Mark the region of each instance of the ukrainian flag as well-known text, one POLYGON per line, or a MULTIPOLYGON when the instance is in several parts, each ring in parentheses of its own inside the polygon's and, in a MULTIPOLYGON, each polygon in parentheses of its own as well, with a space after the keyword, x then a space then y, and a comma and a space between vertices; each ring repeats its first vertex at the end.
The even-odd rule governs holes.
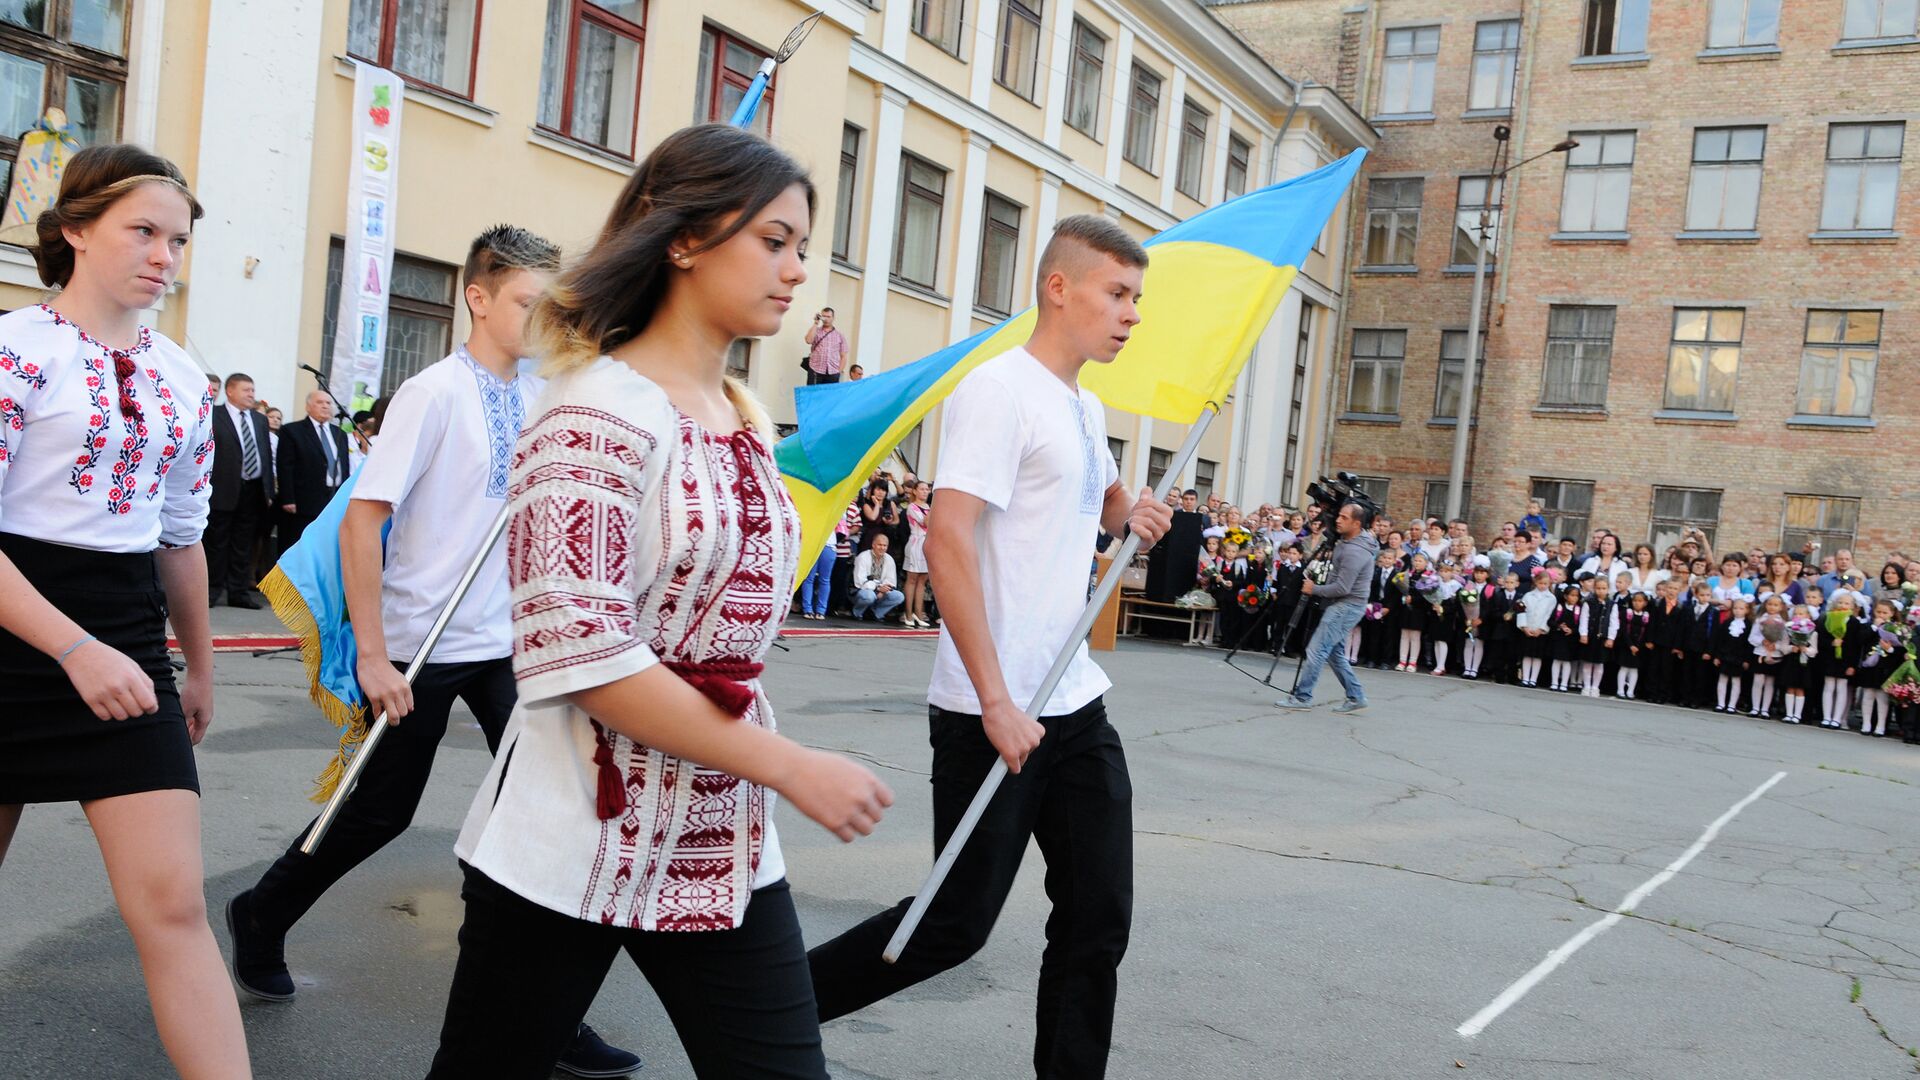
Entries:
POLYGON ((286 551, 258 586, 277 616, 298 638, 310 685, 310 697, 329 721, 342 730, 339 752, 317 779, 314 800, 321 803, 331 796, 348 760, 368 733, 367 705, 357 680, 357 648, 347 609, 341 569, 339 530, 359 475, 356 471, 342 484, 318 517, 303 531, 301 539, 286 551))
MULTIPOLYGON (((1144 277, 1139 323, 1118 360, 1084 367, 1079 380, 1112 408, 1186 425, 1224 401, 1304 259, 1355 178, 1366 151, 1358 149, 1339 161, 1213 207, 1146 241, 1151 261, 1144 277)), ((913 363, 854 382, 796 388, 797 432, 778 443, 775 456, 803 519, 803 552, 817 554, 871 472, 972 369, 1029 339, 1037 314, 1031 309, 913 363)))

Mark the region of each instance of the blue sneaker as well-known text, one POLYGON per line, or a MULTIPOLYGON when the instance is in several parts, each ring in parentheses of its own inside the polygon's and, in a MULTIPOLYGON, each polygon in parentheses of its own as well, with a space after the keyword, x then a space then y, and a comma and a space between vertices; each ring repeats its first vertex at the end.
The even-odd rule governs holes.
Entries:
POLYGON ((1308 710, 1314 707, 1312 700, 1304 700, 1292 694, 1275 701, 1276 707, 1295 710, 1308 710))
POLYGON ((1357 701, 1349 699, 1336 706, 1330 711, 1336 714, 1348 715, 1363 712, 1368 708, 1368 703, 1363 700, 1357 701))

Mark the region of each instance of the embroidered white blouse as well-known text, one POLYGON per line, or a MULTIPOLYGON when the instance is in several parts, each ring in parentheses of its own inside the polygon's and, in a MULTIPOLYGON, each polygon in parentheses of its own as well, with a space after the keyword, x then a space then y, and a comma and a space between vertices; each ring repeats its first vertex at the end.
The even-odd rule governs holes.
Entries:
POLYGON ((102 552, 146 552, 161 544, 183 547, 199 541, 208 517, 213 447, 211 417, 216 395, 204 372, 175 343, 146 327, 131 350, 110 349, 43 304, 0 315, 0 531, 102 552))
MULTIPOLYGON (((758 666, 787 611, 797 572, 800 522, 768 447, 754 433, 714 434, 677 411, 657 385, 605 356, 588 369, 552 380, 518 444, 508 497, 514 663, 522 695, 487 780, 478 791, 455 850, 468 864, 532 903, 584 920, 646 930, 726 930, 742 923, 752 889, 779 881, 785 870, 772 820, 773 791, 657 751, 601 726, 567 701, 567 695, 634 675, 653 666, 758 666), (624 804, 605 820, 599 754, 624 804)), ((751 698, 739 722, 775 728, 775 718, 757 677, 741 679, 751 698)))

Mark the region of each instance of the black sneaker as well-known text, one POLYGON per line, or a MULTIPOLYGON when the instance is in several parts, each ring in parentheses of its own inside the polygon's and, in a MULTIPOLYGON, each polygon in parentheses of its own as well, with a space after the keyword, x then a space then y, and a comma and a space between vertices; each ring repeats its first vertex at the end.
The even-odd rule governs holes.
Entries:
POLYGON ((595 1078, 622 1077, 642 1068, 642 1060, 631 1052, 611 1046, 598 1036, 590 1026, 581 1023, 574 1038, 557 1063, 558 1070, 576 1077, 595 1078))
POLYGON ((251 895, 249 890, 234 897, 226 907, 226 920, 232 942, 233 973, 236 984, 248 994, 266 1001, 285 1002, 295 998, 296 988, 284 961, 284 936, 263 933, 253 922, 246 904, 251 895))

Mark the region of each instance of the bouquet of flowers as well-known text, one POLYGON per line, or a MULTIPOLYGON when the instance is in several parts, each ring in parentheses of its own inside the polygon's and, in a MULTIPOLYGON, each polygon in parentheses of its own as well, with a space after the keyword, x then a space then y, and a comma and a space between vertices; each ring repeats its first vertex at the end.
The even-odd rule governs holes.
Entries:
POLYGON ((1413 583, 1412 588, 1422 599, 1432 604, 1436 614, 1442 613, 1441 603, 1437 595, 1440 585, 1440 580, 1437 574, 1429 570, 1421 574, 1413 583))
POLYGON ((1237 596, 1237 601, 1242 610, 1250 613, 1257 612, 1265 601, 1266 596, 1261 586, 1250 584, 1241 589, 1237 596))
MULTIPOLYGON (((1813 644, 1815 636, 1816 628, 1812 620, 1807 618, 1795 618, 1787 622, 1785 628, 1788 644, 1796 650, 1801 650, 1813 644)), ((1809 663, 1809 653, 1803 651, 1798 653, 1801 664, 1809 663)))
POLYGON ((1394 573, 1389 580, 1390 584, 1399 590, 1402 595, 1403 599, 1410 595, 1412 587, 1412 580, 1408 571, 1401 570, 1394 573))
POLYGON ((1905 614, 1905 624, 1911 629, 1920 628, 1920 604, 1909 606, 1905 614))
POLYGON ((1183 609, 1210 610, 1217 608, 1216 600, 1207 592, 1202 589, 1197 588, 1177 598, 1174 602, 1175 606, 1183 609))
POLYGON ((1228 530, 1223 539, 1223 543, 1231 543, 1244 550, 1251 540, 1251 534, 1244 528, 1238 526, 1228 530))
POLYGON ((1904 709, 1920 705, 1920 682, 1910 679, 1900 683, 1890 680, 1885 689, 1891 699, 1904 709))
POLYGON ((1381 604, 1369 603, 1364 610, 1363 618, 1368 621, 1377 621, 1385 617, 1386 613, 1386 608, 1381 604))
POLYGON ((1464 619, 1467 639, 1471 640, 1477 637, 1477 631, 1474 622, 1479 616, 1480 591, 1476 588, 1468 587, 1461 590, 1458 596, 1464 619))
POLYGON ((1869 652, 1861 663, 1861 667, 1875 667, 1884 658, 1903 645, 1902 635, 1896 631, 1897 624, 1888 623, 1880 627, 1877 634, 1877 639, 1869 652))

